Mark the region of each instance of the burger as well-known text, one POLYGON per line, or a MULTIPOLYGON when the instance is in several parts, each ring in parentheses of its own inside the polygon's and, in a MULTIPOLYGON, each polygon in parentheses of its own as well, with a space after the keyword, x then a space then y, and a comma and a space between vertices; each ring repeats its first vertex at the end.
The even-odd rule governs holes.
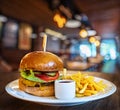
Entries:
POLYGON ((20 74, 19 83, 19 89, 33 95, 40 96, 44 96, 42 97, 49 96, 53 96, 54 94, 54 81, 60 78, 60 72, 63 68, 63 63, 61 59, 56 55, 52 53, 48 52, 40 51, 35 51, 28 53, 21 59, 19 67, 20 74))

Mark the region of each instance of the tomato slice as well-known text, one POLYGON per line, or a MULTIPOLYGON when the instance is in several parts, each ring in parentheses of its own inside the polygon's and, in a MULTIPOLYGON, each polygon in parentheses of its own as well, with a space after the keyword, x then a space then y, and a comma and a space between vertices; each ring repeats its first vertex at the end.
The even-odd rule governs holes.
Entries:
POLYGON ((48 75, 44 73, 45 74, 35 74, 35 76, 45 81, 50 82, 48 81, 53 81, 57 79, 58 79, 59 75, 58 71, 55 75, 56 76, 48 76, 48 75))

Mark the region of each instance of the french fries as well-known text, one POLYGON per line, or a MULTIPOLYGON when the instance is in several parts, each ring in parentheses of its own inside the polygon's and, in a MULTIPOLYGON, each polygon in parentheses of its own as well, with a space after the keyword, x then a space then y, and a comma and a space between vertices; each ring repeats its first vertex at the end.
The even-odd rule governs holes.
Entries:
POLYGON ((64 76, 64 79, 70 79, 75 81, 76 85, 76 97, 88 96, 96 94, 101 91, 105 91, 104 90, 106 86, 103 82, 102 80, 101 80, 97 82, 93 76, 90 76, 84 73, 83 75, 81 72, 77 72, 77 73, 69 75, 64 76))

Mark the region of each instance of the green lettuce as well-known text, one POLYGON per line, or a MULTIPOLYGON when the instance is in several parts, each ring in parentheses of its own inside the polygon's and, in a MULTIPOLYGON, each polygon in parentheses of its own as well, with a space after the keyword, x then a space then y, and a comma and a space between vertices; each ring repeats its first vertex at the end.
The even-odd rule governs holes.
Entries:
POLYGON ((20 70, 20 73, 21 77, 22 77, 31 81, 40 82, 40 83, 44 83, 46 81, 39 79, 41 78, 38 78, 35 76, 33 71, 31 70, 30 69, 30 74, 26 73, 26 71, 22 70, 20 70))

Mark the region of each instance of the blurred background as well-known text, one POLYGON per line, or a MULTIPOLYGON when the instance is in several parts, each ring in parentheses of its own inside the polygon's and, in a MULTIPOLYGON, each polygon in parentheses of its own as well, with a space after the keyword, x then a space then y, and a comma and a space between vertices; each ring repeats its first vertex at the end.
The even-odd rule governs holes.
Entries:
POLYGON ((0 71, 8 72, 11 71, 17 71, 19 67, 19 63, 22 57, 27 53, 33 51, 39 50, 43 50, 42 47, 43 34, 46 34, 48 38, 47 43, 47 51, 52 52, 61 57, 64 62, 64 67, 70 70, 93 71, 97 71, 107 73, 113 73, 117 70, 119 73, 120 63, 120 1, 118 0, 59 0, 0 0, 0 71))

